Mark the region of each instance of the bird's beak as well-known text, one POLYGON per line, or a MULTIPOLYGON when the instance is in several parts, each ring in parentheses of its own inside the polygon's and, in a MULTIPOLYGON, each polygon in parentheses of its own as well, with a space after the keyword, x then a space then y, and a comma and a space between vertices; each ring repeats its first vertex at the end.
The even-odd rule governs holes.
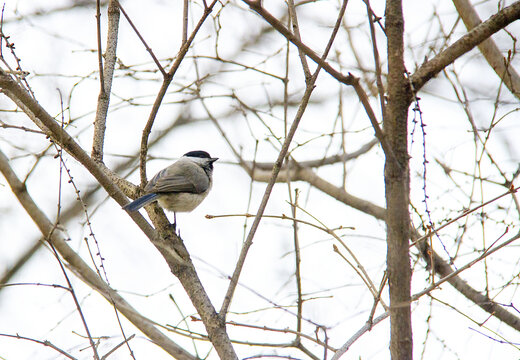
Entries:
POLYGON ((211 164, 218 160, 220 158, 211 158, 209 159, 211 164))

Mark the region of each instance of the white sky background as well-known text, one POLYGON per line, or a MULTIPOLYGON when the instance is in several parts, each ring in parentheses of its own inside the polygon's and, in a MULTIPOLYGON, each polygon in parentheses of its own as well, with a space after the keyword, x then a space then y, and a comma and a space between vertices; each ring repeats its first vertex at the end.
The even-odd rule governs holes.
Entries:
MULTIPOLYGON (((266 185, 255 182, 248 210, 250 180, 197 101, 180 103, 193 97, 188 90, 177 91, 195 80, 194 56, 213 56, 216 40, 221 58, 233 60, 283 77, 284 41, 276 32, 243 51, 242 42, 259 32, 266 24, 238 1, 215 7, 220 12, 219 37, 215 37, 217 22, 207 21, 179 70, 155 122, 152 139, 180 115, 203 120, 178 127, 149 151, 148 177, 189 150, 204 149, 220 159, 215 167, 213 192, 194 213, 177 215, 180 231, 214 306, 219 309, 243 239, 244 218, 236 217, 207 220, 204 215, 255 213, 266 185)), ((37 10, 48 10, 48 1, 8 1, 5 5, 3 32, 11 38, 37 98, 52 116, 60 114, 60 90, 68 109, 64 120, 76 119, 67 130, 90 152, 92 125, 98 93, 95 7, 30 17, 37 10)), ((182 316, 169 298, 171 293, 185 315, 195 314, 189 300, 157 251, 115 202, 100 191, 88 205, 94 231, 102 253, 110 284, 143 314, 162 324, 182 325, 182 316)), ((278 136, 283 136, 283 107, 268 108, 266 103, 283 100, 283 82, 259 73, 201 58, 196 60, 201 76, 212 75, 204 80, 202 94, 228 136, 247 161, 253 159, 258 139, 258 161, 274 161, 280 146, 265 124, 278 136), (239 98, 260 111, 263 124, 250 112, 242 113, 228 96, 233 88, 239 98)), ((475 173, 475 149, 470 126, 448 82, 441 75, 422 90, 420 104, 427 127, 428 185, 429 205, 435 224, 457 215, 468 203, 466 195, 475 191, 474 200, 489 199, 505 191, 503 187, 487 184, 475 189, 467 176, 454 174, 461 187, 457 189, 435 162, 436 158, 458 170, 475 173)), ((305 302, 304 317, 330 328, 327 333, 331 346, 339 347, 366 322, 373 299, 353 270, 332 251, 333 240, 326 233, 301 225, 303 292, 314 299, 305 302)), ((281 310, 254 311, 272 307, 266 298, 280 305, 295 305, 293 241, 291 222, 264 218, 257 233, 232 304, 230 320, 281 329, 295 326, 295 317, 281 310)), ((110 168, 139 150, 141 133, 162 79, 148 54, 122 15, 117 53, 122 64, 140 70, 133 78, 128 70, 116 69, 105 143, 105 161, 110 168)), ((70 295, 61 289, 32 285, 7 287, 0 292, 0 333, 17 334, 51 342, 84 360, 91 357, 82 327, 70 295)), ((517 358, 519 353, 513 346, 497 343, 471 329, 497 337, 454 311, 424 297, 413 305, 414 342, 417 359, 422 355, 429 311, 432 315, 424 359, 498 359, 517 358)), ((384 224, 344 205, 305 184, 296 182, 292 187, 301 189, 300 204, 330 227, 356 227, 340 232, 377 284, 385 266, 386 250, 384 224)), ((293 144, 293 155, 299 162, 337 153, 341 138, 336 135, 328 153, 324 152, 331 138, 318 135, 331 132, 338 109, 338 83, 323 71, 293 144)), ((123 6, 158 58, 162 60, 175 56, 181 42, 181 1, 124 1, 123 6)), ((406 41, 408 70, 412 72, 424 59, 433 57, 423 42, 436 48, 442 42, 437 22, 429 23, 433 8, 445 18, 444 28, 449 31, 457 17, 450 1, 426 2, 405 1, 406 41)), ((0 183, 0 271, 8 268, 40 235, 1 178, 0 183)), ((454 66, 467 88, 475 121, 484 128, 490 125, 499 81, 476 50, 458 60, 454 66)), ((510 224, 509 235, 518 232, 518 217, 509 197, 490 207, 484 231, 476 214, 466 219, 470 229, 459 252, 458 267, 473 259, 485 240, 489 246, 510 224)), ((378 146, 357 161, 347 163, 347 191, 384 207, 383 152, 378 146)), ((105 300, 70 274, 93 336, 111 336, 102 342, 102 354, 122 340, 113 309, 105 300)), ((42 136, 11 129, 0 129, 0 149, 13 159, 12 164, 22 179, 34 164, 34 155, 49 146, 42 136)), ((52 220, 56 215, 59 164, 51 150, 40 162, 27 182, 29 193, 52 220)), ((320 53, 335 20, 338 2, 324 1, 302 7, 299 17, 303 41, 320 53)), ((508 114, 493 131, 488 147, 508 177, 518 168, 518 113, 508 114)), ((355 151, 374 136, 372 128, 352 89, 343 86, 347 152, 355 151)), ((11 282, 65 285, 62 274, 51 252, 42 248, 11 282)), ((494 296, 520 270, 518 245, 513 244, 488 259, 489 286, 494 296)), ((388 359, 388 318, 355 343, 343 359, 388 359)), ((353 41, 368 70, 374 68, 363 2, 350 0, 345 21, 352 26, 353 41)), ((57 359, 58 353, 35 343, 0 337, 0 359, 57 359)), ((424 214, 422 183, 422 137, 417 127, 412 148, 412 202, 424 214)), ((488 316, 447 285, 431 293, 482 323, 488 316)), ((130 343, 137 359, 170 359, 123 319, 126 334, 138 334, 130 343)), ((230 338, 258 342, 288 342, 293 336, 229 326, 230 338)), ((347 34, 340 30, 334 51, 340 51, 341 71, 361 75, 348 46, 347 34)), ((80 217, 67 224, 72 246, 88 260, 88 253, 83 239, 90 232, 80 217)), ((289 215, 287 184, 277 184, 265 214, 289 215)), ((290 100, 298 101, 304 89, 299 58, 294 50, 291 54, 290 100)), ((262 353, 306 358, 298 350, 235 346, 240 358, 262 353)), ((94 185, 92 177, 67 156, 66 161, 82 194, 94 185)), ((475 289, 485 290, 483 263, 462 274, 475 289)), ((316 173, 336 185, 341 185, 342 167, 337 165, 320 168, 316 173)), ((414 266, 413 293, 429 285, 422 260, 414 266)), ((517 344, 520 336, 508 327, 492 319, 485 325, 517 344)), ((506 304, 513 303, 520 308, 516 285, 511 285, 494 300, 506 304)), ((498 118, 517 107, 517 101, 503 88, 498 118)), ((23 114, 0 113, 2 122, 35 128, 23 114)), ((441 235, 451 255, 456 251, 457 224, 441 235)), ((481 165, 482 176, 498 182, 503 180, 486 158, 481 165)), ((510 37, 502 32, 494 37, 504 54, 513 45, 510 37)), ((477 8, 483 20, 497 9, 492 0, 477 8)), ((76 195, 63 179, 62 204, 69 204, 76 195)), ((283 3, 265 0, 265 5, 274 15, 281 16, 283 3)), ((200 15, 199 2, 192 3, 190 30, 200 15)), ((174 340, 193 353, 191 340, 171 334, 174 340)), ((128 350, 122 346, 110 359, 129 359, 128 350)), ((197 343, 198 356, 206 356, 208 345, 197 343)), ((377 15, 384 15, 383 2, 373 2, 377 15)), ((105 47, 106 9, 103 9, 102 42, 105 47)), ((0 100, 1 109, 14 109, 4 96, 0 100)), ((191 330, 202 331, 202 324, 188 320, 191 330)), ((379 31, 380 54, 384 60, 385 44, 379 31)), ((313 337, 314 327, 304 322, 304 331, 313 337)), ((462 34, 466 31, 460 22, 454 33, 462 34)), ((507 28, 518 36, 518 23, 507 28)), ((297 107, 290 107, 288 119, 292 120, 297 107)), ((446 254, 438 242, 435 249, 446 258, 446 254)), ((306 343, 320 357, 322 351, 306 343)), ((128 178, 138 182, 137 171, 128 178)))

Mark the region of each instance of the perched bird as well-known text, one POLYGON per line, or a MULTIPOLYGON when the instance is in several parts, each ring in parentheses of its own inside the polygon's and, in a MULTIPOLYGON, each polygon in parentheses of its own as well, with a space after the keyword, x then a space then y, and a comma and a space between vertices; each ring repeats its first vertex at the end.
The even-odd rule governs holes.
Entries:
POLYGON ((146 194, 124 206, 123 209, 130 212, 139 210, 142 207, 154 201, 158 201, 159 206, 170 211, 177 212, 190 212, 196 208, 205 198, 208 194, 212 186, 212 180, 213 164, 219 158, 212 158, 207 152, 198 150, 199 151, 191 151, 185 154, 176 162, 160 171, 149 181, 144 190, 146 194))

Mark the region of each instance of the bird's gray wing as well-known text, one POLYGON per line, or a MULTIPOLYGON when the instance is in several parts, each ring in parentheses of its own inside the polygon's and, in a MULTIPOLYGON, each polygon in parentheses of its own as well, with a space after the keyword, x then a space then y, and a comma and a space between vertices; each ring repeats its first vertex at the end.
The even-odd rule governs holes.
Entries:
POLYGON ((162 170, 152 178, 145 188, 145 191, 149 193, 175 193, 179 192, 196 193, 201 193, 207 190, 209 186, 209 179, 207 175, 201 167, 197 165, 178 162, 162 170))

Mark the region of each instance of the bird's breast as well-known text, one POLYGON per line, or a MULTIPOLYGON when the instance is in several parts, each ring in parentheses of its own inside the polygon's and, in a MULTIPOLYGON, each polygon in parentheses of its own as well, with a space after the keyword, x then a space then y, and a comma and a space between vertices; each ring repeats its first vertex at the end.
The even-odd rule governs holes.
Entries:
POLYGON ((200 194, 186 193, 175 193, 161 194, 158 200, 159 205, 163 208, 175 212, 190 212, 196 208, 204 199, 207 195, 209 191, 200 194))

